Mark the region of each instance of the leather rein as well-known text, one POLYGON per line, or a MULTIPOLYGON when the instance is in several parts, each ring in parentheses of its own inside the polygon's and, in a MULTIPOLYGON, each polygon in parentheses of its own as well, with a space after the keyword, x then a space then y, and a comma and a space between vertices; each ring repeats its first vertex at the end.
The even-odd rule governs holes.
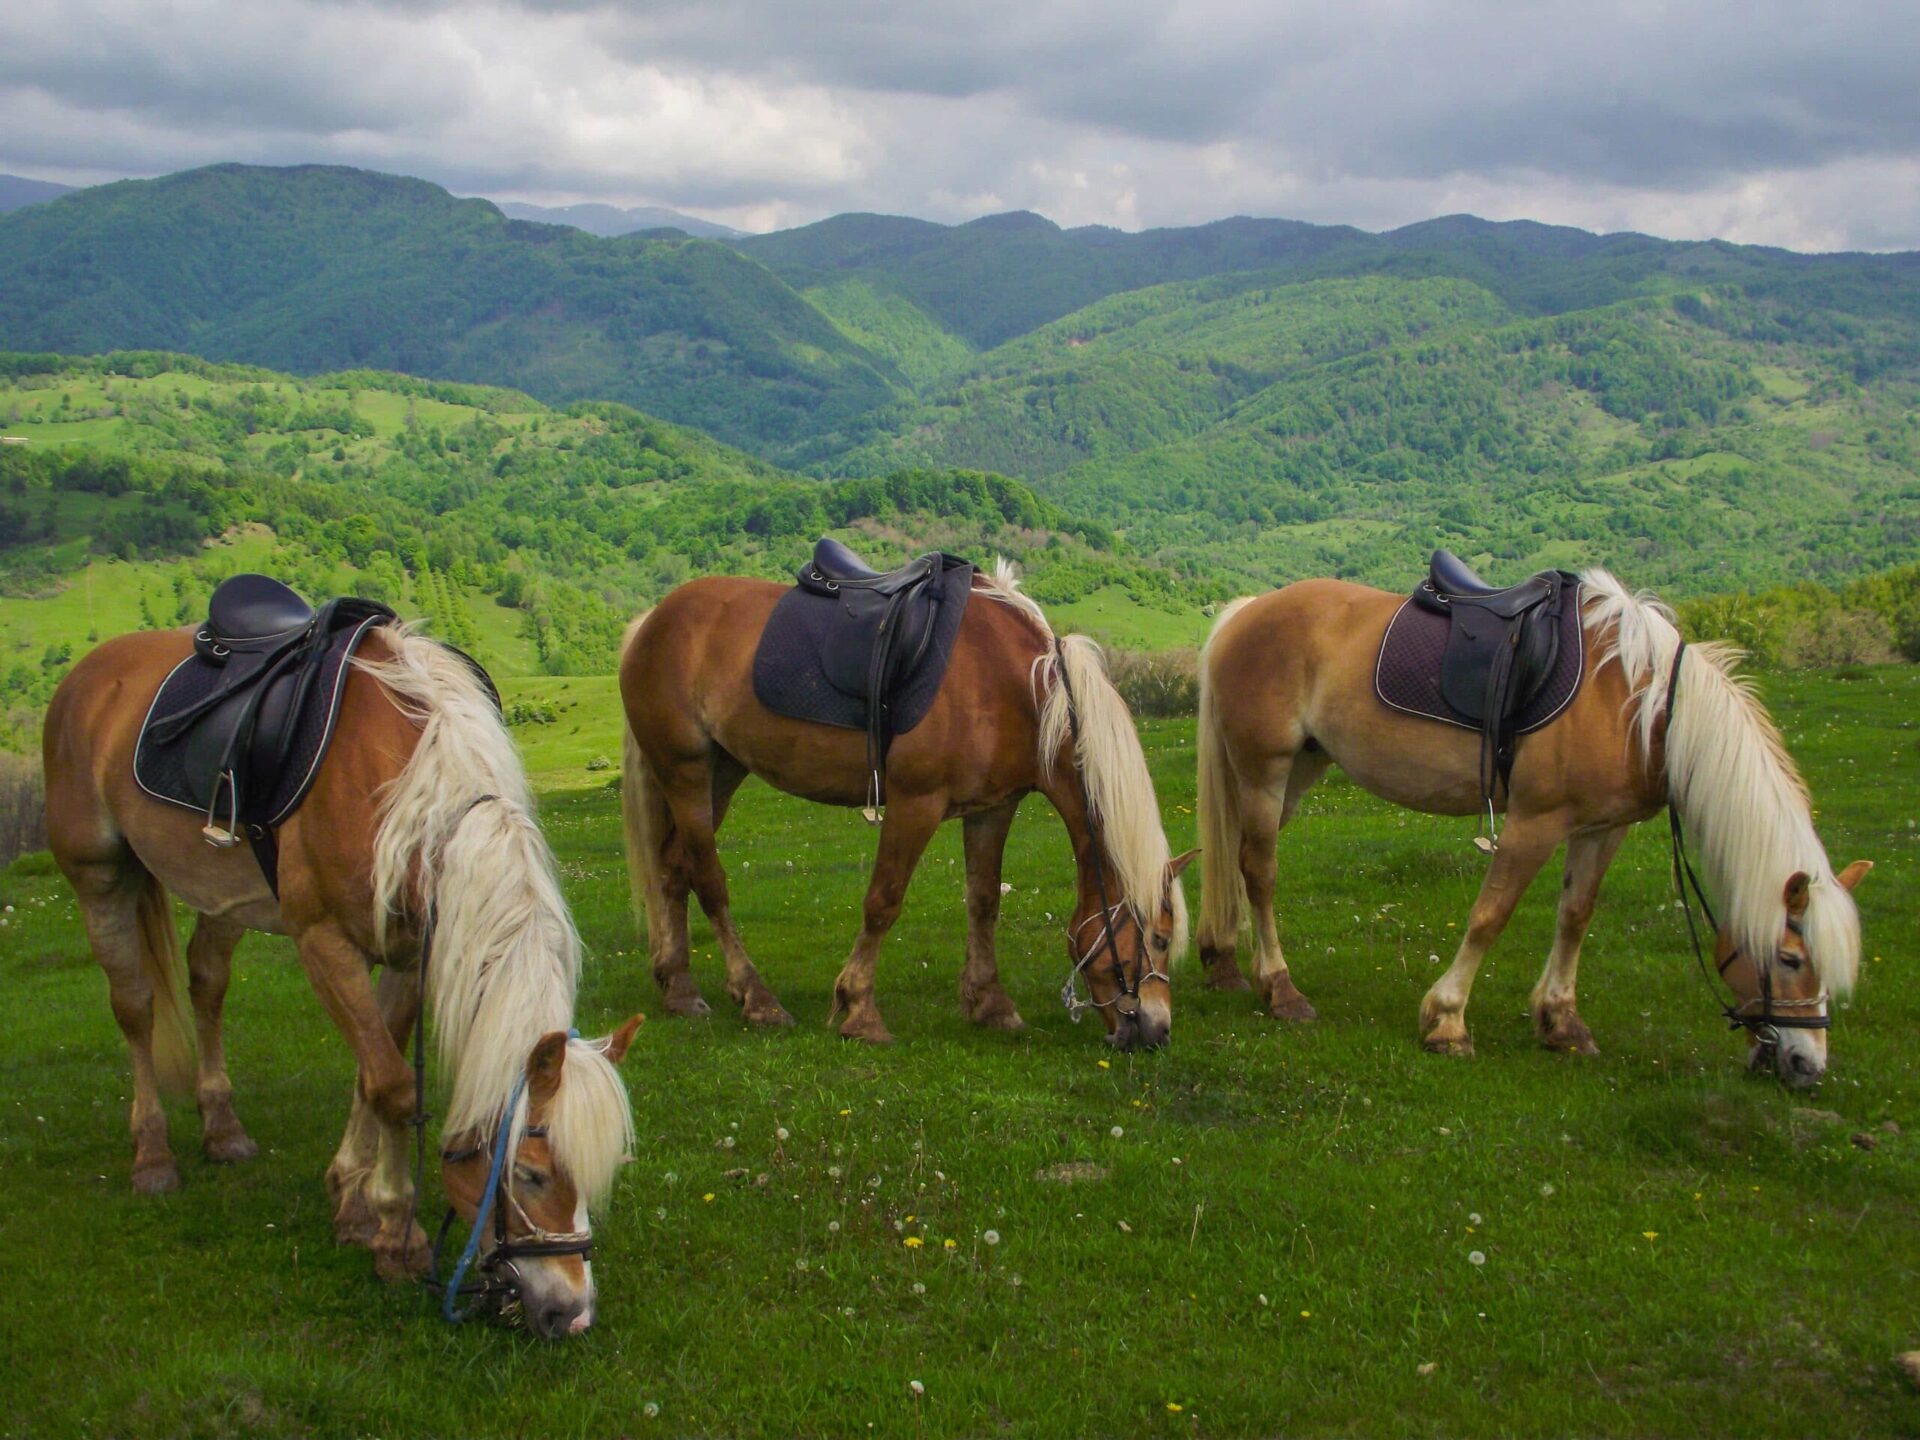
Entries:
POLYGON ((1059 996, 1071 1019, 1077 1024, 1084 1010, 1114 1008, 1119 1015, 1132 1017, 1140 1010, 1140 986, 1155 978, 1170 983, 1170 976, 1160 970, 1150 957, 1150 944, 1137 981, 1128 976, 1118 954, 1115 916, 1123 911, 1131 914, 1144 939, 1149 934, 1145 920, 1127 900, 1109 903, 1103 859, 1104 841, 1079 762, 1080 732, 1077 708, 1070 681, 1063 642, 1056 633, 1054 642, 1059 680, 1066 697, 1070 733, 1074 744, 1076 776, 1079 780, 1090 840, 1096 888, 1102 908, 1097 914, 1084 917, 1070 932, 1070 954, 1078 952, 1059 996), (1104 951, 1110 953, 1119 989, 1107 1002, 1092 999, 1090 982, 1086 999, 1081 998, 1079 985, 1090 964, 1104 951), (1103 928, 1092 946, 1080 952, 1080 932, 1097 919, 1103 928))
MULTIPOLYGON (((548 1232, 534 1224, 512 1193, 508 1155, 514 1122, 528 1081, 524 1066, 513 1086, 491 1142, 441 1152, 442 1164, 459 1163, 491 1150, 488 1178, 466 1245, 447 1280, 440 1279, 444 1246, 458 1213, 449 1202, 433 1243, 431 1266, 420 1283, 441 1295, 443 1316, 451 1323, 460 1324, 489 1304, 503 1310, 518 1299, 518 1281, 514 1260, 576 1255, 589 1262, 592 1255, 592 1231, 548 1232), (509 1209, 520 1218, 529 1238, 515 1240, 509 1235, 509 1209), (491 1216, 492 1245, 481 1254, 482 1239, 491 1216), (477 1257, 478 1267, 472 1282, 465 1278, 477 1257)), ((408 1236, 417 1220, 418 1199, 424 1182, 426 1154, 426 1092, 425 1007, 436 912, 430 902, 422 932, 419 977, 420 1012, 415 1020, 413 1054, 416 1101, 411 1124, 415 1132, 414 1182, 409 1209, 408 1236)), ((475 807, 500 798, 485 793, 471 800, 450 828, 455 829, 475 807)), ((520 1131, 523 1137, 545 1137, 546 1126, 529 1126, 520 1131)))
MULTIPOLYGON (((1813 997, 1797 1000, 1775 1000, 1772 989, 1772 963, 1756 965, 1761 989, 1759 999, 1740 999, 1725 979, 1727 969, 1744 953, 1736 946, 1709 976, 1692 905, 1696 899, 1713 934, 1720 928, 1709 901, 1687 855, 1684 834, 1677 805, 1669 794, 1668 811, 1672 844, 1673 874, 1697 968, 1732 1029, 1745 1028, 1762 1047, 1778 1047, 1782 1029, 1825 1030, 1831 1028, 1831 1017, 1825 1009, 1829 997, 1824 989, 1813 997), (1721 987, 1734 996, 1731 1003, 1721 998, 1721 987), (1756 1002, 1760 1012, 1751 1013, 1756 1002)), ((1666 725, 1670 729, 1676 703, 1681 660, 1687 645, 1683 639, 1676 650, 1668 682, 1666 725)), ((1805 940, 1801 921, 1789 915, 1785 922, 1787 930, 1805 940)))

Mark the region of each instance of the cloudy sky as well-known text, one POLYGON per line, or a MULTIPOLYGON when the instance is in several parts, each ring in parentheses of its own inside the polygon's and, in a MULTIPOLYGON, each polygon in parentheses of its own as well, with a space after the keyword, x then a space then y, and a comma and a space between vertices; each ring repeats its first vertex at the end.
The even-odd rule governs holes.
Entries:
POLYGON ((1152 4, 1131 0, 388 0, 67 0, 0 5, 0 170, 78 184, 219 162, 340 162, 425 176, 459 192, 535 200, 665 204, 759 231, 859 209, 956 220, 1013 208, 1133 229, 1250 213, 1383 228, 1451 212, 1814 248, 1920 248, 1920 5, 1911 0, 1588 0, 1580 4, 1397 0, 1213 0, 1152 4))

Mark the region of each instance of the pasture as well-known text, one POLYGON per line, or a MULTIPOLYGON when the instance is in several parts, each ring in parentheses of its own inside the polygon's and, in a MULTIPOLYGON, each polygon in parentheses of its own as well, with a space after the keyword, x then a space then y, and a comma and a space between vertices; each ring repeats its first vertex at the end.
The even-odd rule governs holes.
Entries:
MULTIPOLYGON (((1481 871, 1471 825, 1393 812, 1333 775, 1282 838, 1281 934, 1318 1023, 1285 1029, 1253 1013, 1249 997, 1203 992, 1194 958, 1177 977, 1173 1044, 1161 1054, 1117 1055, 1058 1007, 1073 864, 1051 812, 1029 799, 1011 838, 1000 947, 1003 974, 1031 1029, 1018 1038, 973 1031, 956 1009, 964 921, 957 826, 931 847, 881 962, 878 1000, 899 1042, 885 1051, 847 1046, 825 1026, 831 983, 853 938, 873 836, 857 818, 745 787, 721 838, 743 937, 798 1027, 753 1033, 732 1016, 711 942, 697 918, 695 972, 717 1014, 699 1023, 664 1020, 627 914, 616 796, 588 762, 618 753, 611 687, 592 680, 511 685, 508 697, 556 699, 556 721, 521 728, 589 956, 580 1023, 597 1034, 637 1008, 653 1014, 625 1063, 640 1132, 635 1158, 596 1227, 599 1324, 582 1340, 555 1345, 482 1324, 448 1328, 418 1289, 381 1287, 364 1252, 335 1248, 321 1177, 345 1119, 351 1064, 282 941, 248 937, 227 1006, 236 1106, 264 1152, 242 1169, 200 1162, 191 1104, 171 1106, 185 1188, 154 1201, 129 1190, 124 1049, 64 883, 41 854, 0 875, 8 1020, 0 1149, 0 1249, 11 1284, 0 1378, 0 1433, 11 1435, 1052 1435, 1912 1433, 1920 1408, 1891 1356, 1920 1346, 1920 1069, 1913 919, 1920 848, 1920 669, 1895 668, 1769 679, 1764 691, 1812 785, 1831 858, 1878 862, 1860 894, 1866 940, 1861 989, 1835 1020, 1831 1076, 1810 1096, 1749 1076, 1686 952, 1659 825, 1641 827, 1613 866, 1584 956, 1582 1010, 1603 1052, 1596 1060, 1549 1055, 1532 1041, 1525 1000, 1550 943, 1554 879, 1545 875, 1488 961, 1468 1016, 1480 1053, 1467 1062, 1427 1057, 1417 1045, 1417 1003, 1450 953, 1481 871)), ((1144 727, 1174 848, 1192 844, 1192 722, 1144 727)))

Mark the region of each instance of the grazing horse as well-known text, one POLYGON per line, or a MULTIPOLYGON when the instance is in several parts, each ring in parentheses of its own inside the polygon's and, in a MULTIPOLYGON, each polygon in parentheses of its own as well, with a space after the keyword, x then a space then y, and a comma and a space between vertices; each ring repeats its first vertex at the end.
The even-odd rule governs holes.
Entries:
POLYGON ((223 1050, 222 1011, 235 946, 246 929, 291 935, 308 979, 354 1051, 359 1071, 346 1132, 326 1177, 339 1241, 369 1246, 383 1278, 408 1277, 429 1263, 406 1160, 417 1086, 403 1050, 420 1014, 422 935, 433 917, 427 993, 449 1089, 441 1177, 451 1206, 472 1223, 489 1191, 501 1202, 490 1260, 536 1330, 549 1337, 587 1328, 596 1296, 585 1254, 584 1238, 588 1207, 606 1192, 631 1139, 631 1112, 616 1069, 634 1025, 599 1043, 570 1038, 580 949, 517 755, 489 694, 460 655, 399 625, 371 631, 344 685, 336 733, 303 803, 278 828, 278 899, 249 848, 209 848, 196 815, 148 796, 134 778, 135 739, 162 681, 193 649, 189 630, 132 633, 101 645, 77 664, 52 696, 43 739, 52 854, 72 885, 132 1058, 133 1187, 156 1194, 179 1187, 160 1091, 197 1092, 207 1159, 241 1162, 258 1152, 235 1113, 223 1050), (179 948, 170 893, 199 914, 185 957, 199 1057, 178 997, 179 948), (495 1146, 513 1163, 493 1176, 495 1146))
MULTIPOLYGON (((834 987, 834 1014, 843 1036, 878 1043, 892 1039, 873 998, 876 960, 919 858, 940 822, 960 816, 964 827, 968 929, 960 1001, 973 1023, 1013 1032, 1025 1024, 999 980, 994 944, 1004 843, 1021 798, 1037 789, 1062 815, 1078 862, 1078 899, 1067 932, 1068 955, 1117 1047, 1160 1046, 1171 1032, 1168 968, 1185 943, 1186 909, 1178 877, 1192 855, 1171 861, 1144 754, 1124 702, 1107 676, 1098 647, 1082 636, 1057 637, 1004 560, 992 576, 976 573, 966 609, 940 689, 923 721, 894 740, 886 759, 887 800, 860 933, 834 987)), ((683 584, 628 629, 619 671, 626 718, 622 802, 636 919, 644 918, 654 974, 669 1013, 698 1016, 708 1010, 689 973, 688 893, 696 893, 726 957, 727 991, 753 1024, 789 1025, 791 1018, 754 969, 734 924, 715 838, 732 795, 750 773, 799 798, 856 807, 870 800, 867 743, 861 732, 776 715, 756 698, 752 674, 758 639, 786 587, 755 579, 718 577, 683 584)))
MULTIPOLYGON (((1850 891, 1872 865, 1858 861, 1835 876, 1813 827, 1809 795, 1763 705, 1734 669, 1739 654, 1723 644, 1683 645, 1669 610, 1597 569, 1581 576, 1584 684, 1560 716, 1520 740, 1509 786, 1498 787, 1507 819, 1454 961, 1424 997, 1420 1019, 1428 1050, 1471 1054, 1464 1012, 1477 968, 1532 879, 1564 840, 1567 848, 1555 943, 1530 1003, 1540 1039, 1552 1049, 1593 1053, 1594 1042, 1575 1005, 1578 956, 1603 876, 1628 827, 1669 807, 1695 840, 1706 889, 1722 902, 1713 960, 1736 1001, 1726 1011, 1751 1033, 1750 1065, 1771 1059, 1788 1084, 1811 1085, 1827 1066, 1827 1001, 1854 983, 1861 935, 1850 891)), ((1473 733, 1389 709, 1374 693, 1375 662, 1386 629, 1406 597, 1336 580, 1309 580, 1225 607, 1201 657, 1198 814, 1205 857, 1199 939, 1210 985, 1249 989, 1233 955, 1238 930, 1250 911, 1255 933, 1255 985, 1274 1018, 1313 1019, 1314 1009, 1293 984, 1275 926, 1276 837, 1308 789, 1334 763, 1370 792, 1411 809, 1456 816, 1481 811, 1481 741, 1473 733)))

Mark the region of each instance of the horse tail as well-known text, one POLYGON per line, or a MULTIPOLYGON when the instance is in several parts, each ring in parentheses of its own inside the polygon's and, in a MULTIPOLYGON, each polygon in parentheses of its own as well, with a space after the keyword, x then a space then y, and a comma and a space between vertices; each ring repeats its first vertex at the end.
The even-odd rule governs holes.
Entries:
POLYGON ((1202 849, 1202 903, 1198 938, 1203 954, 1233 947, 1247 909, 1247 892, 1239 864, 1241 821, 1238 784, 1227 753, 1220 721, 1219 702, 1213 678, 1213 645, 1226 625, 1253 597, 1243 597, 1228 604, 1215 622, 1199 660, 1197 825, 1202 849))
MULTIPOLYGON (((635 924, 642 928, 653 946, 665 933, 664 917, 657 913, 660 905, 657 872, 659 856, 671 826, 671 816, 643 755, 623 705, 621 807, 631 905, 635 924)), ((631 623, 620 647, 622 670, 648 615, 644 613, 631 623)))
POLYGON ((157 878, 147 872, 137 896, 136 907, 140 957, 153 997, 152 1054, 159 1086, 168 1095, 183 1096, 195 1093, 197 1074, 197 1049, 193 1031, 187 1022, 181 984, 183 966, 170 896, 157 878))

